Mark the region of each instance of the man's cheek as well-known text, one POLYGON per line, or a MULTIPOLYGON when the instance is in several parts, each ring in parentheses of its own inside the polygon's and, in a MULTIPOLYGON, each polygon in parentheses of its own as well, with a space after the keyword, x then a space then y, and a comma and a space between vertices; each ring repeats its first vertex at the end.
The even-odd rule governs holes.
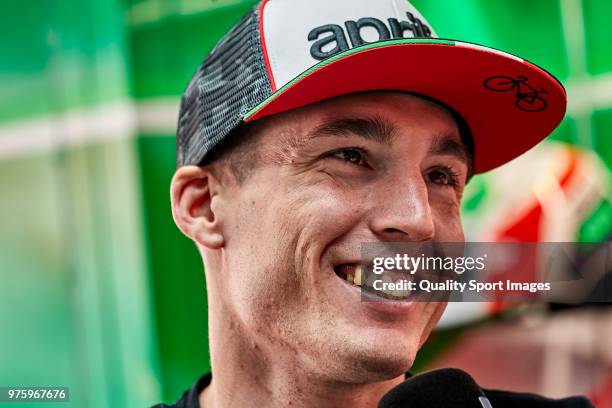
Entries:
POLYGON ((431 208, 432 214, 436 231, 436 240, 441 242, 446 241, 451 242, 464 240, 463 226, 462 226, 460 214, 460 207, 458 202, 449 199, 438 203, 431 208))
POLYGON ((335 220, 341 221, 357 211, 360 205, 359 196, 351 192, 322 185, 316 185, 307 188, 290 195, 282 208, 288 210, 292 216, 307 222, 317 222, 322 229, 326 224, 335 220))
POLYGON ((459 219, 453 219, 436 226, 436 241, 441 242, 463 242, 465 239, 462 225, 459 219))

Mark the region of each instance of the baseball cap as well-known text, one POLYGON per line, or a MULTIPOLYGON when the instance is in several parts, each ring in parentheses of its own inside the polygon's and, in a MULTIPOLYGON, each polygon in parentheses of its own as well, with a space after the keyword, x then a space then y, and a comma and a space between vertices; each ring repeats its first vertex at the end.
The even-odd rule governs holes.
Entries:
POLYGON ((438 38, 433 28, 414 6, 403 0, 264 0, 252 8, 217 44, 205 59, 190 82, 182 97, 177 134, 177 160, 180 165, 200 164, 231 134, 242 125, 272 115, 338 96, 367 91, 402 91, 426 96, 449 107, 465 121, 472 136, 474 152, 474 173, 481 173, 502 165, 525 152, 551 133, 564 118, 567 102, 566 93, 561 83, 545 70, 530 62, 508 53, 473 43, 438 38))

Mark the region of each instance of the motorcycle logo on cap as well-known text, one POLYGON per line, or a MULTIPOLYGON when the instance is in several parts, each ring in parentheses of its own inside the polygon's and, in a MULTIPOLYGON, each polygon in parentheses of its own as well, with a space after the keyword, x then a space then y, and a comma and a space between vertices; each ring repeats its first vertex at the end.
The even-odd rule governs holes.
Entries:
POLYGON ((418 37, 424 38, 431 37, 432 32, 430 28, 418 18, 408 11, 407 14, 408 21, 400 21, 395 18, 391 18, 387 19, 388 26, 382 21, 376 18, 370 17, 361 18, 356 21, 346 21, 343 26, 335 24, 329 24, 314 28, 308 33, 308 41, 316 41, 311 45, 310 53, 313 58, 320 61, 350 49, 349 40, 352 47, 356 47, 369 43, 362 38, 361 30, 366 27, 374 28, 378 32, 379 41, 388 40, 392 38, 405 38, 403 34, 407 31, 413 32, 411 37, 419 38, 418 37), (333 48, 324 51, 323 49, 335 44, 333 48), (320 38, 324 34, 330 34, 321 38, 320 38))
POLYGON ((515 105, 518 109, 527 112, 539 112, 543 111, 547 108, 548 104, 546 100, 541 95, 549 93, 545 89, 541 88, 539 90, 528 84, 529 78, 525 76, 520 75, 515 79, 508 76, 494 76, 487 78, 484 82, 484 87, 489 90, 495 92, 509 92, 514 90, 516 98, 515 105))

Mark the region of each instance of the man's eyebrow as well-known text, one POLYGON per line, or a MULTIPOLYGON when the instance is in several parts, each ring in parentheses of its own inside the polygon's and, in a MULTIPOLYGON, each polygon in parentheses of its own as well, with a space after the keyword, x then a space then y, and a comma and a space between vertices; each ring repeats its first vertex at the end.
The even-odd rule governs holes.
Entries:
POLYGON ((347 118, 328 121, 320 125, 308 134, 308 139, 333 136, 344 136, 355 135, 365 139, 375 141, 390 146, 396 135, 396 129, 394 125, 383 119, 378 117, 366 117, 364 118, 347 118))
POLYGON ((429 155, 445 155, 452 156, 464 162, 468 168, 468 174, 471 174, 473 165, 473 159, 472 155, 463 141, 460 140, 449 135, 444 134, 436 137, 429 150, 429 155))

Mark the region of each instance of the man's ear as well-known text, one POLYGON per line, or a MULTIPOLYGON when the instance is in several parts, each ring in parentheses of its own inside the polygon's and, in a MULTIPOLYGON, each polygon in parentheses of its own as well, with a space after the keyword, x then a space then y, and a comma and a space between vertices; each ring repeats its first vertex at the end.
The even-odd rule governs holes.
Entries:
POLYGON ((218 184, 212 172, 207 168, 195 166, 185 166, 176 170, 171 183, 171 204, 173 217, 176 224, 185 235, 201 245, 210 249, 218 249, 224 246, 224 238, 220 220, 213 210, 213 202, 217 197, 218 184))

